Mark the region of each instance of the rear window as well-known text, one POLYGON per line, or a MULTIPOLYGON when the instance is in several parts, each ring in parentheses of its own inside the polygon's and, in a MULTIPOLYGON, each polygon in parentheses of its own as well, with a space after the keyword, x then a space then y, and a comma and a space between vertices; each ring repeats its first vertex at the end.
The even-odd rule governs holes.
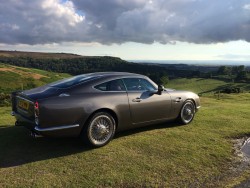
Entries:
POLYGON ((81 75, 80 75, 79 76, 75 76, 75 77, 68 78, 54 82, 50 84, 49 85, 49 86, 58 88, 62 89, 71 87, 79 84, 85 82, 98 78, 100 76, 96 77, 98 76, 81 75))

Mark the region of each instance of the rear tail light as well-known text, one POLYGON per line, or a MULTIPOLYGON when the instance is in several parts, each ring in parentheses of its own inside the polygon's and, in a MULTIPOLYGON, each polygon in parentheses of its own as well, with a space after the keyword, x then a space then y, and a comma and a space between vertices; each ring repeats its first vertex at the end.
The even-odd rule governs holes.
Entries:
POLYGON ((40 124, 39 123, 39 117, 38 119, 39 113, 39 103, 36 101, 34 105, 34 109, 35 121, 36 125, 40 124))
POLYGON ((39 114, 39 103, 36 101, 34 105, 34 111, 36 116, 40 115, 39 114))

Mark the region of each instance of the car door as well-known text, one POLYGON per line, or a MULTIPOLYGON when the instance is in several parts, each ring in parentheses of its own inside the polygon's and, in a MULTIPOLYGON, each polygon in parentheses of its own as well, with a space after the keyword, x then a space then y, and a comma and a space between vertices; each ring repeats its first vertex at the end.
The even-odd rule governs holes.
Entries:
POLYGON ((146 79, 142 78, 124 78, 123 80, 125 84, 127 91, 128 97, 131 116, 132 122, 134 124, 138 124, 156 121, 160 120, 167 119, 169 118, 171 107, 171 100, 170 96, 167 91, 163 91, 161 95, 157 94, 155 94, 157 90, 158 89, 146 79))

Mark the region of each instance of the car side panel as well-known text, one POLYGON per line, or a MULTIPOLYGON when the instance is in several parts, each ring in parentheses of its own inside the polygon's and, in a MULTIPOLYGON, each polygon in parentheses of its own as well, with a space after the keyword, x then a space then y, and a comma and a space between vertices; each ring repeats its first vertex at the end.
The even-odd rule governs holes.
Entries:
POLYGON ((157 94, 153 94, 156 92, 152 91, 145 91, 141 92, 128 92, 129 102, 132 119, 132 124, 133 122, 134 126, 139 126, 145 124, 150 124, 150 122, 154 122, 171 119, 171 100, 170 96, 168 92, 164 92, 163 91, 161 95, 157 94))
POLYGON ((39 117, 40 123, 39 128, 45 128, 58 126, 71 125, 79 124, 80 126, 75 128, 75 135, 79 135, 82 128, 87 121, 90 116, 96 111, 102 109, 108 109, 113 111, 117 116, 119 124, 118 130, 121 129, 126 129, 131 123, 127 96, 127 92, 109 92, 105 93, 97 92, 98 93, 80 94, 63 97, 56 97, 50 98, 40 101, 40 113, 39 117))

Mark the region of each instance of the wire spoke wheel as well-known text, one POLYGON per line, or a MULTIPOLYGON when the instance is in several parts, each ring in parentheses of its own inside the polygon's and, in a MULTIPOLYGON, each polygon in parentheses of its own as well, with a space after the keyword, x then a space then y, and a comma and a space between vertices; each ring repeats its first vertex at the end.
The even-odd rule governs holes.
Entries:
POLYGON ((181 110, 179 118, 181 123, 187 124, 191 122, 193 120, 195 113, 195 107, 193 102, 191 101, 186 101, 183 106, 181 110))
POLYGON ((112 116, 107 113, 103 113, 105 112, 101 113, 97 113, 96 115, 94 115, 89 124, 87 132, 87 136, 90 143, 90 144, 99 147, 97 146, 102 146, 107 144, 112 138, 115 132, 115 126, 116 128, 115 122, 112 116))

